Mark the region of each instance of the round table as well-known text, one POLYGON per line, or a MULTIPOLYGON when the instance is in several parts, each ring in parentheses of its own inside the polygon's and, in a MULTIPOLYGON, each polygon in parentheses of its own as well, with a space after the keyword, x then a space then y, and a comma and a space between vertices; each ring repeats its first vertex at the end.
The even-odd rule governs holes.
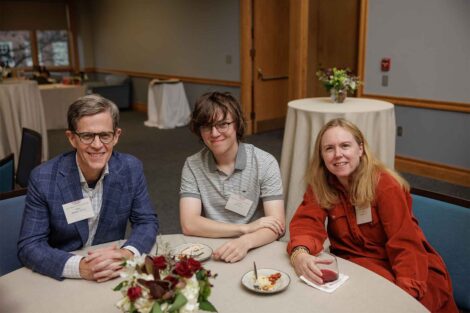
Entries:
POLYGON ((0 85, 0 159, 12 152, 15 154, 15 164, 18 164, 19 155, 22 137, 22 128, 25 127, 36 131, 42 135, 42 161, 48 160, 48 139, 42 98, 36 82, 28 80, 16 80, 12 79, 3 81, 0 85))
MULTIPOLYGON (((330 98, 311 98, 296 100, 289 102, 283 141, 281 160, 281 172, 284 188, 287 222, 287 226, 301 201, 306 188, 305 176, 312 156, 316 138, 321 128, 330 120, 336 118, 344 118, 354 123, 363 133, 373 153, 388 167, 394 168, 395 148, 395 137, 396 127, 394 105, 387 102, 372 99, 348 97, 344 103, 333 103, 330 98)), ((289 240, 288 228, 283 240, 289 240)))
POLYGON ((68 125, 67 120, 68 107, 76 100, 86 94, 85 86, 81 85, 50 84, 48 84, 39 86, 45 114, 46 127, 48 130, 53 129, 67 129, 68 125))
POLYGON ((189 103, 187 99, 183 84, 181 81, 175 79, 163 80, 154 79, 149 83, 148 94, 148 120, 144 122, 144 125, 150 127, 157 127, 161 129, 169 129, 184 126, 189 123, 191 113, 189 103))
MULTIPOLYGON (((273 313, 290 312, 320 312, 324 313, 335 312, 363 313, 380 311, 386 313, 404 312, 413 313, 428 312, 424 306, 400 288, 379 275, 346 260, 338 258, 340 271, 349 276, 348 280, 333 293, 326 293, 308 286, 297 277, 290 264, 286 251, 286 243, 277 241, 253 250, 241 261, 233 264, 209 260, 202 265, 219 276, 211 281, 214 286, 209 299, 221 313, 254 313, 269 312, 273 313), (290 285, 281 293, 270 295, 262 295, 254 293, 244 288, 241 283, 242 276, 253 269, 253 260, 259 268, 270 268, 280 270, 288 274, 291 279, 290 285)), ((59 281, 37 274, 26 268, 22 268, 0 277, 0 306, 3 311, 12 313, 29 312, 104 312, 119 312, 114 305, 121 297, 120 293, 112 290, 122 279, 116 279, 102 284, 78 279, 67 279, 59 281)), ((218 239, 191 237, 176 234, 166 235, 158 239, 161 252, 166 242, 170 249, 184 243, 203 243, 215 249, 229 239, 218 239)), ((83 250, 77 253, 84 254, 87 252, 83 250)))

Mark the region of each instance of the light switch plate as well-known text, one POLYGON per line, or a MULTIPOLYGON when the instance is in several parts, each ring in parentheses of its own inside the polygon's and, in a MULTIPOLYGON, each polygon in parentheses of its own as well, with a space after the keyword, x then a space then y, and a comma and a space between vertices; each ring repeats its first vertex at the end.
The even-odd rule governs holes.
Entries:
POLYGON ((381 83, 383 87, 388 87, 388 75, 382 75, 382 83, 381 83))

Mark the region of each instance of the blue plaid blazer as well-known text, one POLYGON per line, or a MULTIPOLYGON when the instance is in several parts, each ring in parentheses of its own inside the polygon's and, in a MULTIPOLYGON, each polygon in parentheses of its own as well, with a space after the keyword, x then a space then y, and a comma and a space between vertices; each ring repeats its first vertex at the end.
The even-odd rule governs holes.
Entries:
MULTIPOLYGON (((65 263, 72 255, 70 251, 81 249, 87 241, 89 232, 87 219, 68 225, 62 205, 83 198, 75 155, 74 151, 58 156, 34 169, 30 178, 22 224, 18 244, 18 256, 22 263, 33 270, 59 280, 63 279, 62 274, 65 263)), ((134 247, 142 253, 148 253, 155 242, 158 229, 158 219, 149 197, 141 162, 131 155, 113 152, 108 164, 110 173, 104 178, 102 206, 97 230, 92 245, 123 239, 126 231, 127 221, 131 222, 132 230, 130 236, 124 245, 129 245, 134 247)))

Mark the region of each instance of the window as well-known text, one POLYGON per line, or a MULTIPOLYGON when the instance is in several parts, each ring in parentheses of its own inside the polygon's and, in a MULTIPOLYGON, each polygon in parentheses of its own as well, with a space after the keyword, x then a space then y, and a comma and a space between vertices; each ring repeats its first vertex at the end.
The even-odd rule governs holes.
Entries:
POLYGON ((12 67, 31 67, 35 65, 45 66, 49 68, 60 67, 70 67, 70 62, 68 40, 68 32, 65 30, 38 30, 34 31, 0 31, 0 62, 12 67))
POLYGON ((39 65, 48 67, 55 66, 69 66, 68 39, 67 31, 63 30, 58 31, 55 30, 51 31, 36 31, 37 36, 39 59, 39 65))
POLYGON ((30 35, 30 31, 0 31, 0 62, 10 67, 31 67, 33 63, 31 55, 30 35))
POLYGON ((78 66, 73 62, 72 55, 78 55, 71 49, 77 49, 72 45, 74 41, 72 27, 70 22, 76 14, 72 13, 74 5, 69 7, 69 3, 77 1, 61 0, 38 0, 34 1, 0 0, 0 62, 6 63, 10 67, 22 68, 28 70, 35 66, 44 66, 53 71, 71 71, 73 66, 78 66))

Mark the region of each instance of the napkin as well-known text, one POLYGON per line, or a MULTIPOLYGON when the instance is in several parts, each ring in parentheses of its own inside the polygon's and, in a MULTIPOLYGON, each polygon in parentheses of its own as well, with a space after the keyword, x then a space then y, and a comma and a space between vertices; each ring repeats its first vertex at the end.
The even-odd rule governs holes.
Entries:
POLYGON ((308 285, 328 293, 332 293, 334 291, 344 283, 344 282, 350 277, 344 274, 340 273, 338 279, 333 282, 328 283, 320 285, 315 283, 308 280, 303 276, 300 276, 301 281, 302 280, 308 285))

